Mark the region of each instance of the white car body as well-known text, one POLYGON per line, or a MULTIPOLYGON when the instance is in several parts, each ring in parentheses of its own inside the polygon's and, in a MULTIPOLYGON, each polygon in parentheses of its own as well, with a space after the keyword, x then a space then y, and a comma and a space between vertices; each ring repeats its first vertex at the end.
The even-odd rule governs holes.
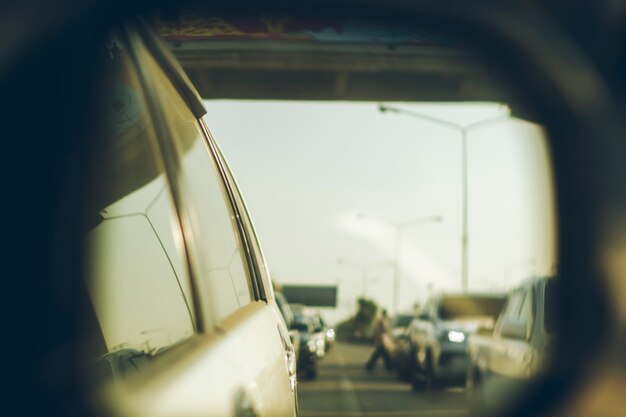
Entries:
POLYGON ((109 122, 97 133, 104 136, 94 158, 91 201, 99 217, 86 233, 88 291, 94 314, 85 318, 85 326, 90 329, 83 354, 86 358, 84 380, 90 384, 94 407, 116 416, 296 416, 297 406, 295 355, 288 330, 276 304, 269 274, 250 219, 231 173, 202 118, 203 104, 177 64, 144 24, 136 22, 113 34, 105 47, 103 75, 104 115, 109 122), (99 379, 92 361, 98 354, 111 376, 99 379))

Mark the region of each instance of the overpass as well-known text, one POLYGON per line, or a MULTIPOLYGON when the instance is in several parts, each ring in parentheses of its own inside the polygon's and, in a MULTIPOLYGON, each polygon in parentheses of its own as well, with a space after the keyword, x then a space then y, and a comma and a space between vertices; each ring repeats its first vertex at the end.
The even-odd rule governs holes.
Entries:
POLYGON ((472 49, 458 40, 416 29, 407 22, 380 22, 348 15, 330 18, 275 13, 271 14, 232 15, 204 12, 200 18, 196 13, 176 13, 172 16, 161 15, 156 20, 158 30, 203 97, 209 99, 341 100, 376 101, 430 101, 434 102, 477 101, 507 102, 511 106, 511 94, 499 80, 498 72, 486 65, 472 49))

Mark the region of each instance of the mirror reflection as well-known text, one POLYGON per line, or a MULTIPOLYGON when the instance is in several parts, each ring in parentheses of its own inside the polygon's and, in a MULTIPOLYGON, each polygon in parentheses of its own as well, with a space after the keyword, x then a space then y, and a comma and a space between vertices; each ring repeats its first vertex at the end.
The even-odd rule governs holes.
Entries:
POLYGON ((554 344, 554 287, 558 270, 554 192, 551 157, 544 128, 524 104, 517 86, 507 85, 496 68, 466 42, 397 21, 378 21, 348 15, 329 20, 320 17, 273 14, 238 16, 192 12, 160 13, 150 19, 161 39, 147 38, 142 27, 115 32, 103 52, 103 111, 109 127, 98 133, 89 198, 98 221, 87 234, 90 321, 101 333, 91 355, 106 367, 107 379, 92 371, 99 384, 113 388, 121 410, 179 411, 177 380, 207 388, 201 392, 185 391, 185 413, 195 413, 209 405, 224 415, 291 415, 297 407, 301 416, 406 415, 477 415, 500 408, 549 367, 550 349, 554 344), (195 352, 199 361, 173 361, 187 349, 195 352), (149 379, 165 368, 173 378, 149 379))

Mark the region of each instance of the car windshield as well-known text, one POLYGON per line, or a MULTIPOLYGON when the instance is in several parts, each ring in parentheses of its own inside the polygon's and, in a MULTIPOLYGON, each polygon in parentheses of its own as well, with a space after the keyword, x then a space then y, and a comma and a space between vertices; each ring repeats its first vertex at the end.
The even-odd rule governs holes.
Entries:
POLYGON ((438 314, 441 319, 446 320, 468 319, 480 317, 487 317, 496 319, 500 312, 504 303, 504 297, 498 297, 462 296, 444 297, 438 308, 438 314))
POLYGON ((293 329, 297 330, 297 331, 306 333, 310 332, 310 326, 305 322, 299 322, 297 321, 293 323, 292 328, 293 329))

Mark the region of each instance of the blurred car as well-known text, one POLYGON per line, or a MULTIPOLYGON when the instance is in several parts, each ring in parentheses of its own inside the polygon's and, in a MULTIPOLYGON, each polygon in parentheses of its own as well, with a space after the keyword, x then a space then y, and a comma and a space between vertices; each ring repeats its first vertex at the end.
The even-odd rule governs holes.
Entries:
POLYGON ((294 315, 289 304, 287 299, 281 291, 275 290, 275 297, 277 305, 285 322, 288 329, 290 339, 292 343, 295 357, 298 358, 300 350, 300 336, 299 331, 293 328, 294 319, 294 315))
POLYGON ((147 25, 137 20, 111 32, 98 52, 97 93, 100 100, 93 105, 103 122, 92 130, 94 150, 90 155, 87 172, 89 220, 84 226, 86 309, 82 325, 90 329, 80 352, 86 364, 82 377, 92 389, 91 395, 123 415, 137 409, 149 414, 221 415, 295 416, 297 412, 296 354, 271 286, 255 233, 231 172, 203 120, 204 107, 192 85, 147 25), (103 378, 102 364, 110 365, 110 378, 103 378))
POLYGON ((472 415, 480 416, 486 411, 492 412, 502 406, 516 393, 526 388, 529 380, 538 376, 546 367, 555 341, 557 326, 555 288, 558 279, 551 277, 528 279, 508 294, 506 303, 498 318, 494 328, 488 328, 469 336, 468 347, 470 362, 467 369, 466 382, 466 390, 472 415))
POLYGON ((296 314, 292 327, 299 332, 300 342, 301 346, 297 362, 298 366, 297 370, 309 379, 316 379, 318 372, 318 361, 325 356, 325 346, 324 333, 319 331, 311 316, 302 314, 296 314))
POLYGON ((290 304, 291 308, 294 313, 294 321, 299 323, 308 322, 311 326, 309 331, 311 335, 308 340, 314 340, 317 347, 316 354, 319 359, 323 358, 327 350, 326 342, 328 337, 326 328, 325 328, 323 320, 320 314, 316 312, 306 305, 297 303, 298 304, 290 304))
POLYGON ((430 389, 442 387, 449 383, 464 380, 468 363, 467 346, 467 338, 479 328, 492 328, 502 308, 505 299, 504 295, 490 294, 458 294, 446 293, 429 298, 420 314, 412 320, 407 330, 410 343, 410 357, 408 370, 411 374, 414 389, 425 387, 430 389))
POLYGON ((391 354, 391 359, 394 367, 398 373, 399 377, 404 380, 410 380, 414 371, 410 338, 408 332, 408 326, 416 315, 413 313, 401 313, 395 315, 391 321, 391 337, 393 342, 394 348, 391 354))
POLYGON ((412 313, 402 313, 394 315, 392 319, 390 324, 391 330, 391 335, 394 340, 404 335, 410 323, 416 315, 412 313))
POLYGON ((331 349, 335 342, 336 338, 336 333, 334 328, 324 319, 320 313, 315 313, 316 320, 319 324, 319 328, 323 332, 324 336, 325 346, 325 351, 327 352, 331 349))

